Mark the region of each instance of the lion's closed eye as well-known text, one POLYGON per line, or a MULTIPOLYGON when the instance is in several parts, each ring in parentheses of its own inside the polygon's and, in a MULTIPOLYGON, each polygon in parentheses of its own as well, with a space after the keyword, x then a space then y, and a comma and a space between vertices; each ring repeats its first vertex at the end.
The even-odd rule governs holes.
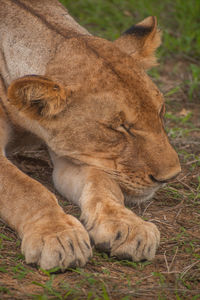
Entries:
POLYGON ((120 124, 120 125, 117 129, 118 131, 122 131, 124 132, 124 131, 130 135, 130 136, 135 137, 137 136, 133 133, 133 126, 135 125, 131 124, 123 123, 124 124, 120 124))

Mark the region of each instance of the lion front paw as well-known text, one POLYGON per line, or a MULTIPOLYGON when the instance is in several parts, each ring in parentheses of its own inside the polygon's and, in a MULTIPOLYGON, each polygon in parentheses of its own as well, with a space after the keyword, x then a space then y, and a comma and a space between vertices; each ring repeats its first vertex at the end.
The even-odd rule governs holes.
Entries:
POLYGON ((113 245, 111 249, 111 255, 116 256, 122 259, 129 259, 135 261, 140 261, 145 259, 152 260, 155 256, 156 251, 159 245, 160 239, 160 233, 157 228, 153 223, 143 221, 142 223, 135 227, 133 225, 132 229, 131 226, 127 225, 126 232, 126 239, 120 244, 113 245))
POLYGON ((72 216, 68 215, 63 215, 62 219, 54 220, 49 221, 44 224, 33 224, 33 227, 25 232, 22 242, 22 252, 25 256, 26 263, 36 263, 42 268, 47 270, 55 267, 59 267, 63 270, 70 267, 84 266, 88 260, 92 255, 92 251, 88 234, 82 225, 77 219, 72 216))
POLYGON ((92 228, 88 228, 88 230, 92 240, 93 240, 96 248, 102 251, 109 252, 111 256, 115 256, 121 259, 127 259, 135 261, 140 261, 146 259, 151 261, 154 257, 159 244, 160 238, 160 234, 157 228, 153 223, 144 221, 138 217, 133 214, 130 210, 124 209, 120 218, 119 211, 116 215, 116 218, 110 218, 101 216, 97 222, 94 222, 92 228))

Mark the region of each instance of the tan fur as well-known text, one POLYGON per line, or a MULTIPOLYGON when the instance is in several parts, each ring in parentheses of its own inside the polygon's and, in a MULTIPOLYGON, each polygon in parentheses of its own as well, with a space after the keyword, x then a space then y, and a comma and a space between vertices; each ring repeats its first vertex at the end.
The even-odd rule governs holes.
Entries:
POLYGON ((8 142, 9 138, 9 133, 10 131, 6 116, 3 110, 3 108, 4 107, 0 106, 0 150, 3 151, 5 147, 8 142))
POLYGON ((0 177, 0 215, 11 226, 16 229, 22 238, 22 249, 28 263, 35 262, 48 269, 58 265, 63 269, 71 266, 84 265, 91 254, 88 233, 98 249, 109 251, 112 255, 137 261, 143 259, 153 259, 159 243, 159 232, 155 225, 144 221, 124 206, 124 193, 130 201, 143 201, 153 196, 154 192, 165 182, 177 175, 181 171, 178 156, 170 145, 163 126, 164 99, 144 70, 155 64, 154 52, 160 43, 160 34, 155 17, 149 17, 113 42, 92 36, 72 19, 64 8, 55 0, 34 1, 33 5, 29 0, 2 0, 0 6, 0 32, 2 43, 0 55, 1 63, 1 72, 0 141, 2 152, 0 159, 1 168, 0 177), (9 122, 36 135, 47 144, 54 165, 53 178, 56 188, 66 197, 79 205, 82 211, 81 218, 86 231, 78 220, 64 213, 57 203, 55 197, 40 184, 22 173, 3 156, 4 150, 10 133, 8 127, 9 122))
POLYGON ((116 46, 136 59, 142 64, 144 69, 148 69, 151 67, 156 65, 156 63, 155 50, 160 46, 161 42, 161 31, 157 29, 157 21, 156 17, 148 17, 141 22, 137 24, 137 26, 143 28, 143 32, 138 32, 133 30, 133 34, 125 34, 114 42, 116 46), (148 34, 145 34, 145 30, 149 30, 148 34))

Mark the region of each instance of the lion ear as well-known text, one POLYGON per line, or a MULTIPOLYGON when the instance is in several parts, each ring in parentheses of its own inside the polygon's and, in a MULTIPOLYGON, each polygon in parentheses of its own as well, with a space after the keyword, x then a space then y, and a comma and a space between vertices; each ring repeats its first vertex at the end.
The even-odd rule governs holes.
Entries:
POLYGON ((123 33, 121 37, 114 41, 115 45, 123 51, 127 53, 139 61, 146 70, 153 66, 156 65, 155 50, 160 46, 161 42, 161 31, 157 27, 157 17, 151 16, 139 23, 133 26, 123 33))
POLYGON ((8 89, 8 93, 7 95, 11 105, 13 105, 20 111, 26 114, 29 118, 38 119, 48 119, 53 117, 59 114, 66 106, 66 91, 64 87, 50 79, 43 76, 33 75, 29 75, 20 78, 12 82, 8 89))

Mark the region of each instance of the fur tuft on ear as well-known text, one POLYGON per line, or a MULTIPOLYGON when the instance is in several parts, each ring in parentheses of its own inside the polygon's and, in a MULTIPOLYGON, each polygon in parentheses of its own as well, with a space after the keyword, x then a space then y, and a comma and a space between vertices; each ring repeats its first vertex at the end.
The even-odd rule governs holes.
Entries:
POLYGON ((140 62, 145 69, 148 69, 153 66, 156 65, 155 50, 160 46, 161 42, 161 31, 157 27, 157 18, 152 16, 145 19, 141 22, 133 26, 123 33, 121 37, 114 42, 116 46, 133 57, 140 62))
POLYGON ((37 75, 29 75, 20 78, 12 82, 8 89, 7 95, 11 105, 15 106, 18 110, 26 114, 29 118, 36 119, 49 119, 59 114, 66 106, 66 92, 63 86, 46 77, 37 75))

